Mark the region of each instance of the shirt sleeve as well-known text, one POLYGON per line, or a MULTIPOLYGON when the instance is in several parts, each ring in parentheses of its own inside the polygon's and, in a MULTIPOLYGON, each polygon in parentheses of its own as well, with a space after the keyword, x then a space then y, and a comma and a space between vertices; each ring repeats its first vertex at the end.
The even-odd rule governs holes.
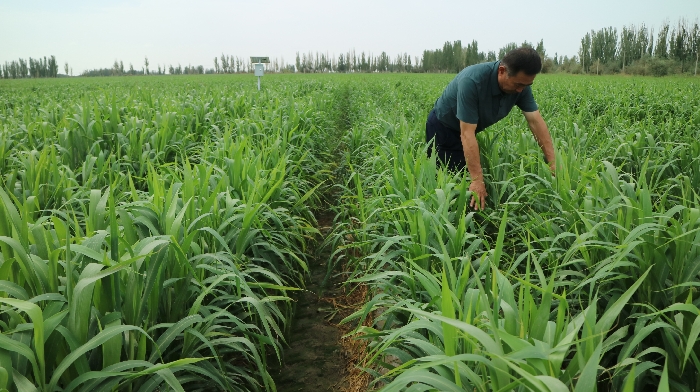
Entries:
POLYGON ((519 95, 516 101, 516 105, 524 112, 534 112, 538 110, 538 106, 536 103, 530 86, 527 86, 519 95))
POLYGON ((470 78, 464 78, 458 83, 457 100, 456 117, 463 122, 473 124, 477 124, 479 119, 478 93, 476 83, 470 78))

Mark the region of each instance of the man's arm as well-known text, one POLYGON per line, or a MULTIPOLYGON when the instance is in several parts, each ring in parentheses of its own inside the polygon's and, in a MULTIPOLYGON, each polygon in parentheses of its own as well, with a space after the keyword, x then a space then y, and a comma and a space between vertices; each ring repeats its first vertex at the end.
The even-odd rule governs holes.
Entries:
POLYGON ((487 194, 483 177, 482 168, 480 162, 480 156, 479 147, 475 135, 477 125, 460 121, 461 139, 468 170, 471 178, 471 183, 469 189, 473 195, 470 203, 470 207, 483 210, 485 206, 486 198, 487 194))
POLYGON ((528 123, 530 129, 538 144, 542 150, 546 160, 550 167, 552 173, 554 176, 556 167, 555 162, 555 157, 552 139, 547 126, 538 109, 537 111, 531 112, 522 112, 528 123))

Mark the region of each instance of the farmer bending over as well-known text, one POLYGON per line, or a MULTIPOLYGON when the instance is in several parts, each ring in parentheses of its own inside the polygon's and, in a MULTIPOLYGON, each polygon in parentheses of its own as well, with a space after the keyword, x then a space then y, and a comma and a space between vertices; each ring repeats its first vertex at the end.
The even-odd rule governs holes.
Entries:
MULTIPOLYGON (((473 195, 469 206, 478 209, 484 209, 487 194, 483 177, 478 144, 475 135, 508 115, 515 104, 520 108, 554 175, 555 171, 555 156, 551 137, 546 124, 539 111, 530 87, 542 67, 539 55, 533 48, 521 47, 510 52, 500 61, 479 64, 466 67, 451 81, 435 104, 428 117, 426 124, 426 140, 429 145, 434 138, 438 162, 454 171, 462 170, 466 165, 472 180, 469 189, 473 195)), ((429 155, 432 150, 432 145, 429 149, 429 155)))

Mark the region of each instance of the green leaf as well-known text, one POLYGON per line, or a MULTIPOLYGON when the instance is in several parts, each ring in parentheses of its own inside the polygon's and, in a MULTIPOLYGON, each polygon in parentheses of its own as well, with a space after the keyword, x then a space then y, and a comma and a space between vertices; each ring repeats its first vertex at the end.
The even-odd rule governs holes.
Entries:
POLYGON ((660 379, 658 387, 657 392, 670 392, 669 380, 668 371, 668 359, 666 359, 664 367, 662 373, 661 379, 660 379))
POLYGON ((622 392, 634 392, 634 388, 636 375, 635 374, 636 368, 636 364, 633 364, 628 375, 627 374, 622 392))
POLYGON ((31 319, 33 324, 34 346, 36 353, 36 357, 38 365, 38 369, 35 369, 35 376, 39 385, 44 385, 45 381, 45 375, 44 334, 44 320, 41 308, 34 304, 26 301, 8 298, 0 298, 0 302, 14 307, 28 314, 31 319))
POLYGON ((9 295, 10 295, 17 299, 22 300, 28 300, 29 296, 24 288, 12 282, 5 280, 0 280, 0 291, 3 291, 9 295))
POLYGON ((4 335, 5 334, 0 334, 0 349, 7 350, 7 351, 16 353, 28 359, 32 365, 34 371, 35 377, 39 378, 39 371, 36 360, 36 356, 29 346, 18 341, 10 338, 4 335))
POLYGON ((652 267, 650 267, 645 273, 616 300, 614 304, 610 306, 604 314, 600 318, 596 324, 596 333, 606 333, 611 327, 624 307, 640 285, 641 285, 652 267))
MULTIPOLYGON (((452 293, 449 287, 445 271, 443 269, 442 278, 442 315, 446 317, 454 319, 455 317, 455 312, 454 305, 452 301, 452 293)), ((445 354, 449 356, 454 356, 456 353, 456 348, 457 342, 456 335, 457 333, 455 327, 447 323, 442 322, 443 332, 443 339, 445 354)), ((461 386, 461 378, 456 368, 454 376, 456 385, 461 386)))
POLYGON ((7 369, 4 367, 0 366, 0 390, 5 389, 8 387, 9 379, 9 375, 7 369))
POLYGON ((432 389, 445 392, 450 391, 459 392, 463 392, 463 389, 457 385, 439 375, 426 370, 417 370, 415 371, 405 372, 400 375, 391 383, 381 390, 385 392, 397 392, 405 390, 406 387, 410 385, 424 385, 430 387, 426 389, 416 389, 419 390, 427 390, 432 389))
POLYGON ((595 390, 598 378, 597 375, 600 358, 602 350, 602 343, 599 343, 585 365, 581 372, 575 387, 574 392, 591 392, 595 390))
POLYGON ((142 329, 138 327, 127 325, 109 326, 96 335, 86 343, 74 350, 64 358, 62 362, 55 369, 49 382, 47 391, 54 391, 60 378, 67 369, 79 358, 87 352, 100 346, 113 337, 128 331, 138 331, 145 334, 146 332, 142 329))
POLYGON ((700 333, 700 316, 697 316, 694 321, 689 335, 688 336, 686 344, 684 357, 683 362, 681 368, 681 373, 682 373, 691 354, 700 333))
POLYGON ((4 190, 3 187, 0 187, 0 200, 5 211, 9 216, 10 220, 16 231, 19 236, 19 241, 22 247, 26 249, 29 245, 28 234, 28 226, 27 224, 20 215, 15 205, 8 195, 4 190))
POLYGON ((156 343, 150 358, 148 359, 152 362, 154 362, 158 357, 162 355, 172 341, 173 341, 186 329, 203 320, 199 314, 193 314, 195 315, 190 315, 182 319, 168 328, 158 339, 156 343))
POLYGON ((36 385, 32 384, 29 380, 17 371, 13 369, 13 376, 14 382, 18 392, 40 392, 36 385))

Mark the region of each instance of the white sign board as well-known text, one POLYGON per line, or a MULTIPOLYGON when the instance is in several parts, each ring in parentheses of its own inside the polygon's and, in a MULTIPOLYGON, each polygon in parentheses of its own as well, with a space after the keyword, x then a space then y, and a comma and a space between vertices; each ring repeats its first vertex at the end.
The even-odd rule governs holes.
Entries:
POLYGON ((260 77, 264 75, 264 63, 270 63, 269 57, 266 56, 262 57, 252 57, 251 55, 250 60, 251 58, 251 63, 254 63, 254 75, 257 76, 258 80, 258 90, 260 90, 260 77))
POLYGON ((264 74, 264 65, 260 63, 256 63, 258 64, 254 64, 254 72, 255 76, 263 76, 264 74))

